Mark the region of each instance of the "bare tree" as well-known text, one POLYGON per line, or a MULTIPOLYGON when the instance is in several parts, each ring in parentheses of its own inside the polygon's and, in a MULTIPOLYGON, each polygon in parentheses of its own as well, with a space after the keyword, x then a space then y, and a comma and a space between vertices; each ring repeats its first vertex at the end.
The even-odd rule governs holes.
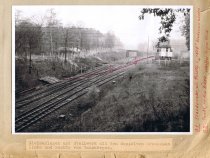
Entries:
POLYGON ((31 73, 32 63, 31 65, 32 60, 31 57, 32 53, 37 53, 37 48, 39 48, 41 43, 40 44, 40 40, 42 37, 42 33, 41 26, 38 25, 31 22, 27 20, 28 21, 23 21, 19 23, 15 26, 15 47, 16 55, 18 55, 23 56, 26 60, 29 53, 29 62, 30 60, 29 69, 29 73, 31 73))
POLYGON ((67 54, 68 40, 68 28, 66 28, 65 31, 65 64, 67 61, 67 54))
POLYGON ((16 25, 21 22, 22 16, 22 11, 20 10, 15 10, 15 25, 16 25))
POLYGON ((107 33, 106 35, 105 44, 107 48, 112 49, 114 47, 115 43, 113 42, 115 42, 115 38, 114 34, 110 33, 107 33))
POLYGON ((61 24, 59 20, 57 19, 55 9, 51 8, 52 9, 47 10, 47 14, 46 14, 45 18, 47 22, 46 26, 49 28, 50 42, 50 50, 51 48, 50 53, 50 55, 51 57, 54 53, 54 48, 55 46, 53 40, 53 35, 55 32, 55 28, 61 26, 61 24))

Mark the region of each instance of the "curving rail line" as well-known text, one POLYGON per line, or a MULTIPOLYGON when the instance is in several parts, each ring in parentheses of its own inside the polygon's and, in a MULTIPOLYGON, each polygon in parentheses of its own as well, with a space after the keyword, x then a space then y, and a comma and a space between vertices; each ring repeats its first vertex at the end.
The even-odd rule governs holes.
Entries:
POLYGON ((52 85, 50 85, 42 89, 36 91, 27 95, 26 96, 21 98, 21 99, 16 100, 16 103, 19 104, 23 104, 34 97, 39 96, 41 94, 48 92, 59 90, 59 89, 72 84, 76 81, 82 80, 83 78, 89 76, 87 77, 94 75, 103 70, 108 68, 108 66, 102 66, 104 67, 100 67, 90 72, 84 73, 86 74, 79 75, 73 76, 75 77, 68 78, 68 80, 66 80, 56 83, 52 85))
POLYGON ((17 109, 23 108, 28 105, 33 105, 32 108, 27 110, 19 115, 16 116, 15 121, 15 132, 21 132, 26 128, 32 125, 44 117, 45 117, 56 110, 70 103, 88 92, 88 88, 92 86, 92 85, 101 86, 106 83, 118 77, 123 75, 125 70, 130 66, 135 64, 144 59, 152 58, 154 56, 149 56, 151 57, 137 59, 127 64, 119 66, 105 66, 84 74, 76 76, 72 78, 57 84, 55 84, 47 88, 38 91, 21 99, 22 100, 17 100, 16 105, 17 109))

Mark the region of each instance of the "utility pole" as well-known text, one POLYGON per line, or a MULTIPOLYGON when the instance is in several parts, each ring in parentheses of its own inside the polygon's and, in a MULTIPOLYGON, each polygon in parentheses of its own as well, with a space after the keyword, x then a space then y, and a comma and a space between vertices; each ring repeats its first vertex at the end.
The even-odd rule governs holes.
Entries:
POLYGON ((52 28, 50 28, 50 44, 51 50, 50 54, 51 52, 50 56, 52 56, 54 54, 53 50, 53 46, 52 33, 52 28))
POLYGON ((64 62, 66 63, 67 61, 67 54, 68 40, 68 28, 66 28, 66 32, 65 45, 65 58, 64 62))
POLYGON ((29 74, 31 74, 32 64, 31 52, 31 50, 32 52, 31 47, 29 43, 29 50, 30 54, 29 65, 29 74))
POLYGON ((82 29, 80 27, 80 52, 82 50, 83 46, 83 38, 82 40, 83 36, 82 33, 82 29))
POLYGON ((147 53, 147 64, 148 62, 148 58, 149 46, 149 34, 148 36, 148 40, 147 53))

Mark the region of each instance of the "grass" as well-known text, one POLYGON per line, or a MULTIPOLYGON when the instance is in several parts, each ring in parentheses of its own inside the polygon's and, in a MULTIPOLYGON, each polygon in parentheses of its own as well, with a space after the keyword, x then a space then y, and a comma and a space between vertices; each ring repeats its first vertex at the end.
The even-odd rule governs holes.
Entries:
POLYGON ((190 119, 190 104, 189 97, 190 93, 189 84, 189 63, 176 63, 175 61, 167 65, 155 63, 142 65, 138 65, 133 69, 129 71, 122 77, 115 80, 115 83, 110 82, 100 87, 93 86, 89 88, 89 92, 79 99, 69 105, 58 110, 49 116, 43 119, 40 123, 29 129, 26 131, 37 132, 185 132, 189 131, 190 119), (59 119, 59 114, 63 114, 66 116, 64 120, 59 119))
POLYGON ((83 67, 82 72, 84 72, 92 68, 100 66, 104 64, 103 62, 98 60, 95 58, 90 59, 88 58, 77 58, 76 57, 75 62, 78 66, 79 67, 76 67, 67 62, 67 63, 59 59, 53 59, 36 60, 32 60, 32 67, 31 74, 29 74, 29 62, 30 61, 19 58, 17 60, 16 58, 15 69, 16 87, 16 91, 21 91, 32 88, 41 86, 44 84, 43 83, 39 81, 39 78, 46 76, 50 76, 55 77, 59 79, 63 79, 66 77, 70 77, 75 75, 81 73, 81 68, 80 70, 81 65, 83 67))
POLYGON ((93 88, 90 96, 87 95, 85 99, 80 101, 82 111, 79 120, 74 122, 74 126, 80 126, 80 131, 111 132, 176 132, 184 132, 189 131, 189 117, 190 113, 189 96, 189 65, 179 65, 172 62, 170 66, 151 64, 144 66, 142 65, 128 72, 123 78, 118 81, 116 85, 111 84, 107 85, 96 95, 93 88))

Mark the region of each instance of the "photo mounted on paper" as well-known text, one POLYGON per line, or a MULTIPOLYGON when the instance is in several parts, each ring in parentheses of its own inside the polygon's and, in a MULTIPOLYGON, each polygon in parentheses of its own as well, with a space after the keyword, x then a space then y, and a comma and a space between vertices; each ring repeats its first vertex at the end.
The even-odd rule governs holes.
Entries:
POLYGON ((12 25, 12 49, 13 100, 13 126, 13 134, 26 133, 36 134, 40 133, 99 134, 107 133, 114 134, 145 134, 150 133, 161 134, 192 134, 192 128, 192 34, 192 6, 140 6, 98 5, 90 6, 80 5, 68 6, 26 5, 24 6, 13 6, 12 25))

